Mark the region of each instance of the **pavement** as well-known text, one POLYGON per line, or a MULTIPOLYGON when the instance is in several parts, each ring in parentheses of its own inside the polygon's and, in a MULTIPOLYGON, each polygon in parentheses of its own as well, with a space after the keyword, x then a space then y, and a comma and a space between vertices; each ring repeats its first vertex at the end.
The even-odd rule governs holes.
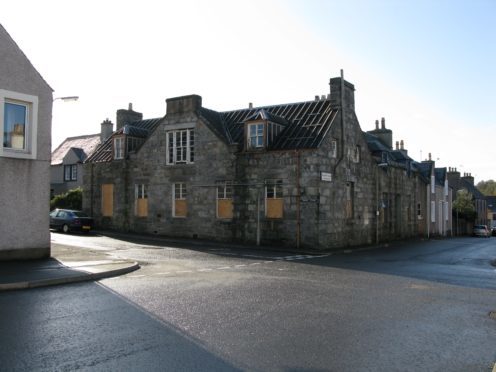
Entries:
POLYGON ((0 291, 16 290, 49 286, 87 281, 95 281, 106 278, 122 275, 139 269, 139 263, 132 261, 113 258, 107 255, 97 252, 72 246, 56 244, 52 244, 50 258, 33 260, 5 261, 0 261, 0 291))

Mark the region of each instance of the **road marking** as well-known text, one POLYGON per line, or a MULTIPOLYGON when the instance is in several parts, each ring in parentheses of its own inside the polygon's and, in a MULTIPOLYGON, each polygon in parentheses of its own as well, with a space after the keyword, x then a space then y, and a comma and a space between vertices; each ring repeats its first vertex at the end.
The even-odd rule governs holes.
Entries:
POLYGON ((136 278, 145 277, 145 275, 132 275, 127 277, 131 278, 136 278))
POLYGON ((236 268, 244 267, 248 266, 245 264, 241 264, 239 265, 235 265, 236 268))
POLYGON ((218 270, 222 270, 231 269, 231 267, 229 266, 225 267, 222 267, 216 269, 218 270))
POLYGON ((273 261, 264 261, 264 263, 271 263, 275 261, 273 261))
POLYGON ((199 269, 196 271, 201 272, 208 272, 213 271, 213 269, 207 268, 203 269, 199 269))
POLYGON ((255 263, 251 263, 248 265, 252 266, 255 265, 259 265, 262 263, 256 262, 255 263))
POLYGON ((167 275, 171 273, 169 272, 162 272, 153 274, 154 275, 167 275))

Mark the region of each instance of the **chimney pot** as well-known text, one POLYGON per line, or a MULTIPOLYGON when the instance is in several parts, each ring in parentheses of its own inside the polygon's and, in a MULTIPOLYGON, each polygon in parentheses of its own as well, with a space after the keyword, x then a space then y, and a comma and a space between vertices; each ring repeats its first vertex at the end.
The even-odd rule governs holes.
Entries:
POLYGON ((399 150, 399 141, 396 141, 396 150, 399 150))
POLYGON ((377 131, 379 128, 379 120, 375 120, 375 125, 377 131))
POLYGON ((315 95, 315 101, 319 101, 319 95, 315 95))
POLYGON ((249 102, 249 109, 252 109, 253 107, 253 103, 251 102, 249 102))
POLYGON ((385 119, 383 116, 381 119, 381 129, 385 129, 385 119))
POLYGON ((132 103, 129 103, 129 104, 128 108, 129 106, 128 110, 132 111, 133 110, 132 103))
POLYGON ((326 95, 321 95, 321 99, 322 101, 326 100, 326 95))
POLYGON ((403 150, 404 150, 404 142, 402 139, 400 142, 400 149, 403 150))
POLYGON ((428 160, 431 161, 432 160, 431 153, 428 153, 428 160))

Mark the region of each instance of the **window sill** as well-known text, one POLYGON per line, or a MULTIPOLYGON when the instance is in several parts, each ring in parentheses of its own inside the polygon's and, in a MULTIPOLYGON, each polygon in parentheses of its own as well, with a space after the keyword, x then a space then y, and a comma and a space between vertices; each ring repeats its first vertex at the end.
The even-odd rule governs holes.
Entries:
POLYGON ((19 159, 25 159, 32 160, 37 159, 35 155, 29 152, 20 150, 15 150, 7 149, 3 148, 5 149, 0 149, 0 157, 10 158, 19 159))

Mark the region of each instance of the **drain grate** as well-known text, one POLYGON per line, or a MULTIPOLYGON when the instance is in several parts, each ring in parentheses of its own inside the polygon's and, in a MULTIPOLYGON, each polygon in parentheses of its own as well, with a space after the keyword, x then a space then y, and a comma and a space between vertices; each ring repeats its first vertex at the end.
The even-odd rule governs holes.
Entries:
POLYGON ((489 317, 496 320, 496 311, 490 311, 489 313, 489 317))

